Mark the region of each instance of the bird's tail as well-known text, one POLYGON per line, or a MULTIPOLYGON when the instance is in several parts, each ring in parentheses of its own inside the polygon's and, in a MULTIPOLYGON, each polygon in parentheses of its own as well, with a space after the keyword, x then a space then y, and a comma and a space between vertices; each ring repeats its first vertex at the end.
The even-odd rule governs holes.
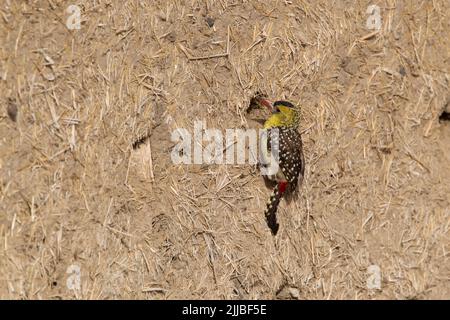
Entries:
POLYGON ((279 228, 279 224, 277 222, 276 213, 280 202, 283 195, 286 190, 287 182, 281 181, 283 182, 278 182, 273 191, 272 195, 271 195, 265 211, 265 215, 268 225, 271 230, 273 235, 277 234, 279 228))

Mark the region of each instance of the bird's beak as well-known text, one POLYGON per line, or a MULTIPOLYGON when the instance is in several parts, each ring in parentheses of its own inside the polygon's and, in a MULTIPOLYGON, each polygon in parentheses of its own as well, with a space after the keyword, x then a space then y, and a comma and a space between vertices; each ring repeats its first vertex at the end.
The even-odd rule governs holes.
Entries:
POLYGON ((264 98, 257 98, 258 103, 261 105, 266 107, 270 109, 270 111, 273 111, 273 107, 272 103, 268 100, 264 98))

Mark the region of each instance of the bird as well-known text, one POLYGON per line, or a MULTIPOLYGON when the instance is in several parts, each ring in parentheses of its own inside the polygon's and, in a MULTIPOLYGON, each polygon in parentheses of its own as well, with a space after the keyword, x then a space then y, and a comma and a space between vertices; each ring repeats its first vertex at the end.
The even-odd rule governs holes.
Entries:
POLYGON ((263 127, 267 132, 267 149, 262 152, 264 162, 267 163, 267 156, 271 154, 277 162, 278 166, 277 172, 266 177, 275 183, 273 190, 264 213, 266 218, 267 223, 273 235, 277 234, 279 227, 276 216, 278 207, 282 198, 296 193, 302 183, 305 169, 305 161, 301 134, 298 130, 300 119, 300 109, 289 101, 281 100, 272 103, 263 96, 257 96, 254 100, 260 106, 269 108, 271 112, 270 116, 264 122, 263 127))

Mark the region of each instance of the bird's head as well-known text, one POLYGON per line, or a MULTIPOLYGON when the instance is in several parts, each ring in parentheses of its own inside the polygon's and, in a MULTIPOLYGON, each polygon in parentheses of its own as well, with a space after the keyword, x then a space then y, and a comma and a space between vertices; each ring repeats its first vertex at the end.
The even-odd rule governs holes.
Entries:
POLYGON ((257 101, 259 105, 269 108, 272 114, 267 120, 264 126, 266 128, 280 126, 297 126, 299 119, 299 112, 297 107, 291 103, 287 101, 281 100, 272 103, 268 100, 264 98, 258 98, 257 101))
POLYGON ((280 100, 273 103, 273 105, 272 114, 276 115, 279 114, 281 119, 282 120, 284 125, 288 126, 294 124, 298 119, 298 111, 296 107, 291 103, 287 101, 280 100))

